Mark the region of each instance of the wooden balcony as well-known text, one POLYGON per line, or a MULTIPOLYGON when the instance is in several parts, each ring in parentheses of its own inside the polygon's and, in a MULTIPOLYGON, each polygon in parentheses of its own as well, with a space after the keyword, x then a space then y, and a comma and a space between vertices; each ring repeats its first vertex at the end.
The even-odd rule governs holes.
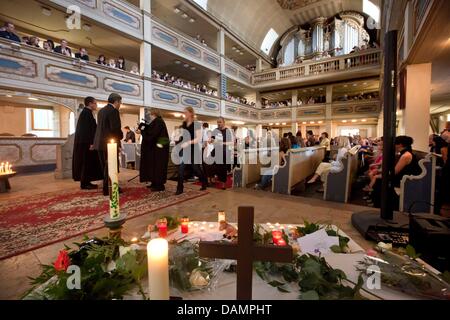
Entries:
POLYGON ((156 20, 156 18, 152 16, 152 44, 172 53, 210 69, 220 74, 220 57, 217 52, 205 46, 203 46, 189 37, 182 34, 180 32, 169 27, 156 20))
POLYGON ((22 44, 13 43, 0 39, 0 87, 12 90, 21 90, 53 95, 84 98, 85 96, 90 95, 105 101, 111 92, 116 92, 122 95, 126 104, 143 105, 143 92, 144 80, 139 76, 128 72, 99 65, 95 63, 82 61, 22 44))
POLYGON ((152 80, 152 105, 161 109, 170 110, 181 112, 187 107, 192 107, 197 113, 207 115, 219 116, 220 112, 220 100, 217 96, 208 95, 194 91, 175 86, 156 80, 152 80))
POLYGON ((230 60, 226 59, 225 60, 225 75, 230 78, 241 83, 250 87, 252 87, 252 79, 253 73, 247 69, 240 65, 230 60))
POLYGON ((224 109, 222 114, 226 115, 227 118, 231 118, 236 120, 247 121, 258 121, 260 112, 260 110, 254 107, 247 105, 226 100, 224 103, 224 109))
POLYGON ((121 0, 46 0, 61 7, 66 8, 70 6, 78 6, 82 15, 117 30, 122 33, 125 33, 137 39, 143 39, 143 15, 140 9, 129 2, 121 0))
POLYGON ((367 50, 362 52, 331 58, 325 59, 318 61, 310 61, 288 67, 269 70, 253 74, 253 85, 258 89, 264 89, 273 88, 278 86, 291 85, 297 84, 302 85, 314 84, 323 81, 325 77, 329 81, 345 80, 359 76, 370 76, 379 75, 381 70, 381 50, 367 50))

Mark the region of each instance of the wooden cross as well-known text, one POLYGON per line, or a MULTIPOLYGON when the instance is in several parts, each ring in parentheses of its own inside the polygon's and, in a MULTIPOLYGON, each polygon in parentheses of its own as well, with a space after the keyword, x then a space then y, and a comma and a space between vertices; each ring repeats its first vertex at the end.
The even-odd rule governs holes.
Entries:
POLYGON ((254 227, 254 207, 239 207, 238 212, 238 239, 237 243, 218 242, 207 242, 201 241, 199 245, 199 256, 207 258, 213 258, 237 260, 237 300, 252 300, 253 261, 264 261, 292 263, 293 257, 292 246, 279 246, 255 244, 253 241, 254 227))

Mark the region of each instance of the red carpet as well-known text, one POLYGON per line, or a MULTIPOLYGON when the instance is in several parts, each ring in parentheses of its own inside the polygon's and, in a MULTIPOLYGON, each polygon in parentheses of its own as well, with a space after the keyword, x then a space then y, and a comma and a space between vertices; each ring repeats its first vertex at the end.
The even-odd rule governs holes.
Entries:
MULTIPOLYGON (((74 189, 37 195, 8 201, 3 201, 0 205, 0 260, 77 236, 82 235, 88 232, 103 228, 103 219, 109 211, 109 203, 107 198, 102 196, 100 191, 84 191, 74 189)), ((130 219, 207 194, 207 192, 201 192, 197 186, 185 184, 185 192, 179 196, 174 195, 176 189, 175 185, 168 183, 165 192, 153 193, 142 185, 132 184, 125 185, 120 196, 121 211, 127 213, 128 219, 130 219)))

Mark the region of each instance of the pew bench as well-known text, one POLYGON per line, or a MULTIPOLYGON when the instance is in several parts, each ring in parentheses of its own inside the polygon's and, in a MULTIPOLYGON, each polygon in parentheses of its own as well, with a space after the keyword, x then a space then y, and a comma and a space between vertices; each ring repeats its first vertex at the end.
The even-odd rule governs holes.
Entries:
POLYGON ((421 174, 416 176, 408 175, 403 177, 401 181, 400 188, 396 188, 395 190, 400 199, 399 200, 399 212, 416 213, 434 213, 436 184, 436 178, 438 170, 440 169, 437 165, 437 158, 440 155, 434 154, 427 154, 424 158, 419 161, 419 165, 422 170, 421 174))
POLYGON ((261 170, 265 166, 261 163, 261 159, 260 157, 261 153, 265 153, 274 152, 278 155, 279 148, 260 148, 256 149, 249 149, 243 150, 238 159, 238 166, 233 169, 233 188, 245 188, 250 185, 258 183, 261 179, 261 170))
POLYGON ((311 147, 289 150, 285 157, 286 159, 285 163, 281 166, 277 166, 274 171, 275 171, 272 181, 272 192, 277 193, 290 195, 293 187, 306 179, 313 174, 319 165, 323 160, 325 156, 326 149, 325 147, 315 146, 316 147, 311 147))
POLYGON ((332 171, 328 172, 326 179, 324 183, 324 191, 323 200, 330 201, 346 203, 350 200, 351 192, 352 185, 357 175, 359 161, 358 160, 358 152, 361 146, 356 146, 349 150, 341 161, 343 165, 339 171, 332 171))

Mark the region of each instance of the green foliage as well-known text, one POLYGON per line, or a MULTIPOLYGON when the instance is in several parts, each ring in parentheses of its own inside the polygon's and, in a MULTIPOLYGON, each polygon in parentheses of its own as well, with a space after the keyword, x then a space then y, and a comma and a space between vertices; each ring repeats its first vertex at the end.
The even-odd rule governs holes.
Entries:
POLYGON ((419 258, 421 254, 416 253, 416 251, 414 247, 408 244, 406 247, 406 253, 411 259, 415 259, 419 258))
POLYGON ((119 247, 128 245, 123 240, 119 239, 93 239, 81 244, 76 244, 77 249, 73 250, 66 246, 72 265, 76 265, 80 268, 81 284, 81 290, 69 290, 67 287, 67 280, 72 275, 62 271, 56 271, 54 267, 42 265, 42 273, 37 278, 31 279, 32 288, 25 293, 24 297, 34 291, 33 298, 60 300, 101 300, 122 299, 125 293, 136 286, 140 289, 141 294, 145 297, 140 286, 140 282, 147 272, 147 261, 145 252, 131 251, 121 257, 120 258, 119 247), (116 266, 114 270, 108 272, 105 267, 112 262, 115 262, 116 266), (44 286, 42 290, 36 293, 36 289, 41 286, 44 286))

